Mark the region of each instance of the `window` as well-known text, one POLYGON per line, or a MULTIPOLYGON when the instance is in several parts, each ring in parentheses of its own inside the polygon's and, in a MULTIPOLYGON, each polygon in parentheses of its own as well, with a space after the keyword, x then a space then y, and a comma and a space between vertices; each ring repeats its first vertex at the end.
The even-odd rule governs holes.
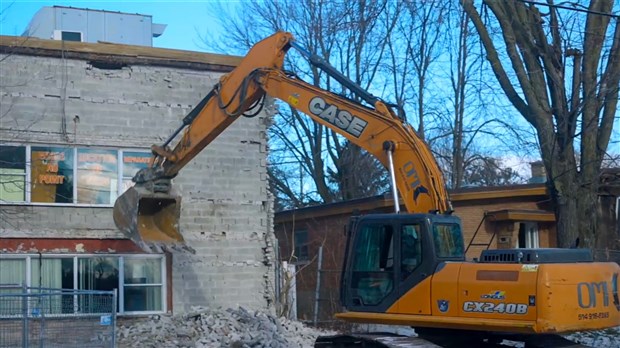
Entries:
MULTIPOLYGON (((77 255, 73 256, 63 255, 29 255, 18 258, 0 257, 0 284, 25 285, 29 287, 55 288, 108 291, 118 289, 118 300, 117 307, 119 313, 151 313, 165 311, 166 284, 165 279, 165 258, 161 255, 77 255)), ((57 310, 57 314, 72 313, 76 310, 87 312, 97 312, 97 296, 62 297, 54 306, 57 310)), ((0 288, 0 292, 15 292, 15 289, 4 289, 0 288)))
POLYGON ((460 258, 464 256, 463 237, 459 224, 447 224, 435 223, 433 226, 433 236, 436 255, 441 258, 460 258))
POLYGON ((82 38, 82 33, 80 32, 70 31, 58 30, 54 30, 53 37, 54 40, 75 41, 79 42, 83 41, 82 38))
POLYGON ((361 228, 357 237, 353 256, 354 258, 352 272, 352 283, 351 287, 355 297, 359 298, 363 305, 378 305, 385 297, 391 293, 394 288, 393 283, 394 274, 393 253, 393 230, 391 225, 368 225, 361 228))
POLYGON ((294 254, 298 261, 305 261, 309 260, 308 241, 308 232, 305 230, 301 230, 299 231, 295 231, 294 238, 294 254))
POLYGON ((118 191, 118 175, 117 154, 117 150, 82 149, 78 149, 77 174, 77 199, 78 203, 96 204, 111 204, 116 200, 118 191))
POLYGON ((518 248, 539 248, 539 243, 538 224, 535 222, 524 222, 519 224, 518 244, 518 248))
MULTIPOLYGON (((10 285, 23 286, 26 282, 26 261, 23 259, 0 258, 0 285, 10 285)), ((5 290, 0 289, 1 292, 5 290)))
MULTIPOLYGON (((73 289, 73 258, 40 258, 33 258, 31 261, 31 278, 30 287, 36 287, 60 289, 73 289)), ((52 314, 73 313, 75 308, 73 296, 63 296, 50 298, 47 302, 48 308, 47 312, 52 314)))
POLYGON ((128 151, 113 149, 77 148, 54 146, 22 146, 2 145, 0 149, 0 204, 30 203, 37 204, 82 205, 96 205, 109 206, 113 205, 117 197, 133 185, 132 178, 141 168, 147 168, 152 156, 150 152, 128 151))
POLYGON ((422 252, 420 234, 420 227, 419 223, 414 225, 402 225, 401 242, 401 279, 405 279, 409 275, 422 263, 422 252))
POLYGON ((2 145, 0 148, 0 201, 5 202, 22 202, 26 200, 26 147, 18 146, 6 146, 2 145))
POLYGON ((125 258, 124 267, 124 307, 126 311, 161 311, 162 307, 161 299, 162 295, 162 279, 161 264, 160 260, 154 259, 137 259, 125 258))
POLYGON ((53 203, 73 203, 74 153, 72 148, 52 147, 33 147, 31 151, 31 188, 32 202, 53 203))
POLYGON ((73 32, 63 31, 62 34, 62 40, 67 41, 74 41, 81 42, 82 40, 82 36, 80 32, 73 32))
POLYGON ((122 183, 121 192, 124 192, 128 189, 133 186, 132 178, 140 169, 147 168, 151 159, 152 155, 146 152, 123 152, 123 162, 122 183))

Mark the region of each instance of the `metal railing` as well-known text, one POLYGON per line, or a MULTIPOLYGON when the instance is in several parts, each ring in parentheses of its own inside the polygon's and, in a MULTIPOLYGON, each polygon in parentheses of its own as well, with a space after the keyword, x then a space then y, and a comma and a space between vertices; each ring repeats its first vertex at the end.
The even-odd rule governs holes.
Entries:
POLYGON ((116 291, 102 291, 36 288, 12 285, 0 285, 0 347, 21 347, 70 348, 74 347, 115 348, 116 344, 115 336, 117 296, 116 291))

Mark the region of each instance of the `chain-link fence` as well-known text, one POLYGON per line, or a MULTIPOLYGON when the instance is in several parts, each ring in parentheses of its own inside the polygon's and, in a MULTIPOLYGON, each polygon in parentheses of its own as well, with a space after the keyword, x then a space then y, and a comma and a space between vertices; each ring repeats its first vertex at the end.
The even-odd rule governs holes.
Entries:
POLYGON ((70 348, 75 347, 112 348, 116 346, 115 334, 117 296, 115 291, 101 291, 35 288, 23 287, 12 285, 0 285, 0 347, 21 347, 70 348))

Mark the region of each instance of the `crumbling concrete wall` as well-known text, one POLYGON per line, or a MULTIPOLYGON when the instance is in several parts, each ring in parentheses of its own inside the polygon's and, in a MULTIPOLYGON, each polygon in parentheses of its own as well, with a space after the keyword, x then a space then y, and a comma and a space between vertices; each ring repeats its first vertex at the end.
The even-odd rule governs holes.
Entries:
MULTIPOLYGON (((158 66, 132 65, 101 70, 85 60, 11 54, 0 56, 0 93, 2 108, 0 134, 0 144, 33 144, 132 149, 147 149, 154 143, 160 144, 181 124, 181 120, 209 91, 221 74, 203 70, 158 66)), ((254 308, 269 307, 273 279, 271 270, 272 202, 267 189, 266 150, 266 116, 264 112, 254 119, 241 118, 190 163, 174 181, 175 188, 182 194, 181 230, 187 242, 196 250, 196 254, 176 254, 172 255, 173 306, 175 312, 187 311, 192 305, 225 306, 243 305, 254 308)), ((123 238, 112 221, 112 207, 94 207, 14 205, 3 204, 0 228, 0 238, 123 238)))

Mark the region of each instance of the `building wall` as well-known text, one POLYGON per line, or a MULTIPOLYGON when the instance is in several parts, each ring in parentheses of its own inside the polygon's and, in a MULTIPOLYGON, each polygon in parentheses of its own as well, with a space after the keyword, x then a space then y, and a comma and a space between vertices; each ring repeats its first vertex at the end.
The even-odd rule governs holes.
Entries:
MULTIPOLYGON (((2 108, 0 144, 36 144, 123 149, 147 149, 154 143, 162 143, 180 124, 181 119, 203 98, 218 79, 220 74, 202 70, 157 66, 131 65, 113 69, 100 69, 83 60, 12 54, 0 56, 0 93, 2 108)), ((175 312, 188 311, 192 305, 267 307, 270 303, 272 274, 271 270, 272 202, 267 190, 265 113, 251 119, 241 118, 192 161, 174 180, 174 185, 182 197, 181 230, 187 242, 196 250, 196 254, 178 253, 172 254, 173 307, 175 312)), ((111 207, 88 207, 3 204, 0 240, 10 238, 68 238, 117 239, 123 237, 113 224, 111 207)), ((0 253, 16 253, 0 245, 0 253)))
MULTIPOLYGON (((455 213, 461 218, 465 244, 466 248, 469 243, 476 244, 490 244, 490 248, 517 248, 519 226, 520 221, 496 221, 491 214, 485 218, 486 213, 505 209, 518 210, 538 210, 547 208, 548 201, 542 196, 507 198, 485 200, 466 200, 453 202, 455 213), (500 237, 504 237, 505 243, 501 243, 500 237)), ((539 247, 555 247, 555 223, 538 222, 539 247)), ((472 259, 479 256, 481 251, 487 248, 486 246, 478 246, 472 245, 467 252, 467 258, 472 259)))

